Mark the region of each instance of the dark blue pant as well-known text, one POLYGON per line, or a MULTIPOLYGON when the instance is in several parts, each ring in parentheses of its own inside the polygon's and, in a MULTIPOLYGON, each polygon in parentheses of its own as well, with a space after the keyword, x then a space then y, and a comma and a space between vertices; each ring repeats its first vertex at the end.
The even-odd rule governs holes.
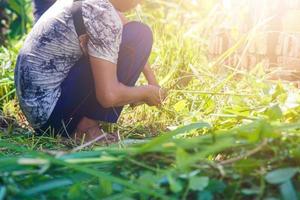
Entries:
MULTIPOLYGON (((61 85, 62 93, 55 108, 48 121, 40 130, 35 130, 39 135, 50 130, 55 134, 59 134, 63 136, 73 133, 77 125, 82 118, 85 117, 96 120, 112 123, 116 123, 122 111, 122 107, 105 109, 98 102, 96 98, 93 77, 90 64, 87 58, 83 57, 78 61, 76 65, 72 67, 67 77, 61 85)), ((152 33, 149 27, 139 22, 130 22, 124 26, 123 31, 117 66, 117 77, 120 82, 128 86, 134 86, 140 75, 150 55, 153 41, 152 33)), ((44 12, 40 12, 41 15, 44 12)))
POLYGON ((33 0, 34 14, 33 12, 35 19, 36 22, 42 15, 46 10, 54 4, 56 0, 33 0))

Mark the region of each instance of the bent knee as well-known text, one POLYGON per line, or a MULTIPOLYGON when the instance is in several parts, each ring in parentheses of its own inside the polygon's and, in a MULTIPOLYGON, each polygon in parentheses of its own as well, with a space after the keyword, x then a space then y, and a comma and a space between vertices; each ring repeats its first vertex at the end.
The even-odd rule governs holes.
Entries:
POLYGON ((152 48, 153 40, 153 34, 151 28, 147 25, 140 22, 133 21, 124 25, 123 32, 123 40, 125 43, 129 43, 138 44, 148 48, 152 48))

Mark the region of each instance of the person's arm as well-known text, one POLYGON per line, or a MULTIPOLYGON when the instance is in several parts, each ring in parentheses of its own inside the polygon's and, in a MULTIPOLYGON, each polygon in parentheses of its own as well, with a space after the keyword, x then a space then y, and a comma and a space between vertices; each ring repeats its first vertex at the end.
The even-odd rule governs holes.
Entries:
POLYGON ((137 87, 129 87, 123 84, 118 80, 117 73, 117 65, 119 48, 122 37, 122 24, 117 14, 113 8, 109 6, 101 6, 102 4, 94 4, 93 1, 85 1, 83 8, 83 19, 88 35, 88 39, 86 45, 84 39, 80 40, 80 46, 87 46, 87 51, 88 53, 94 81, 96 97, 99 103, 106 108, 117 107, 138 102, 144 102, 151 106, 155 106, 161 103, 160 94, 162 90, 158 87, 150 85, 137 87))
POLYGON ((160 86, 157 80, 153 70, 151 68, 149 64, 147 63, 144 68, 143 73, 145 77, 148 82, 149 85, 153 85, 159 87, 160 87, 160 86))
POLYGON ((140 102, 144 102, 151 106, 156 106, 160 104, 163 99, 161 97, 161 93, 160 88, 152 85, 136 87, 130 87, 126 86, 118 81, 117 74, 117 68, 116 64, 97 58, 90 56, 90 60, 94 79, 96 92, 96 96, 98 101, 102 106, 106 108, 115 107, 121 106, 129 104, 134 104, 140 102))

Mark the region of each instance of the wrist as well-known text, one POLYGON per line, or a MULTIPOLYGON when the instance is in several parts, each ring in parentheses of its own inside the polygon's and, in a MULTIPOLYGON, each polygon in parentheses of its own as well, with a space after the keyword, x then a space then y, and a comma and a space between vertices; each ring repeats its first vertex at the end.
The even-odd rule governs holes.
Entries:
POLYGON ((142 90, 142 97, 141 101, 147 101, 147 100, 149 97, 151 93, 151 89, 149 85, 145 85, 147 86, 141 86, 142 90))
POLYGON ((161 88, 161 86, 155 81, 151 81, 153 82, 148 82, 149 85, 155 86, 161 88))

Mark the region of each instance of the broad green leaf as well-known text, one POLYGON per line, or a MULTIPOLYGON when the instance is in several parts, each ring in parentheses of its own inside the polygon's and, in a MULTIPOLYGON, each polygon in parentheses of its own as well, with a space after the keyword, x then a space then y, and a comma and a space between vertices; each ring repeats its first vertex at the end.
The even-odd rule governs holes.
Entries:
POLYGON ((112 186, 113 191, 118 192, 123 192, 124 191, 124 187, 123 186, 119 184, 113 183, 112 186))
POLYGON ((280 184, 285 182, 289 180, 294 177, 299 170, 298 168, 285 168, 281 169, 278 169, 268 173, 265 177, 266 181, 271 184, 280 184))
POLYGON ((208 185, 209 183, 209 177, 191 177, 190 182, 190 188, 193 190, 197 191, 201 191, 205 189, 208 185))
POLYGON ((280 191, 283 199, 286 200, 298 200, 297 195, 295 189, 291 180, 289 180, 280 185, 280 191))
POLYGON ((279 105, 275 105, 267 109, 266 114, 269 118, 269 119, 274 121, 275 120, 281 119, 283 115, 281 108, 280 109, 279 105))
POLYGON ((174 179, 176 178, 172 177, 172 175, 168 175, 168 179, 171 191, 175 193, 181 192, 183 188, 180 182, 174 179))
POLYGON ((226 188, 226 184, 223 181, 215 179, 211 179, 209 182, 209 183, 208 187, 204 190, 207 190, 213 193, 214 194, 219 193, 223 193, 226 188))
POLYGON ((213 200, 214 198, 212 192, 208 191, 201 191, 198 193, 198 197, 197 200, 213 200))

